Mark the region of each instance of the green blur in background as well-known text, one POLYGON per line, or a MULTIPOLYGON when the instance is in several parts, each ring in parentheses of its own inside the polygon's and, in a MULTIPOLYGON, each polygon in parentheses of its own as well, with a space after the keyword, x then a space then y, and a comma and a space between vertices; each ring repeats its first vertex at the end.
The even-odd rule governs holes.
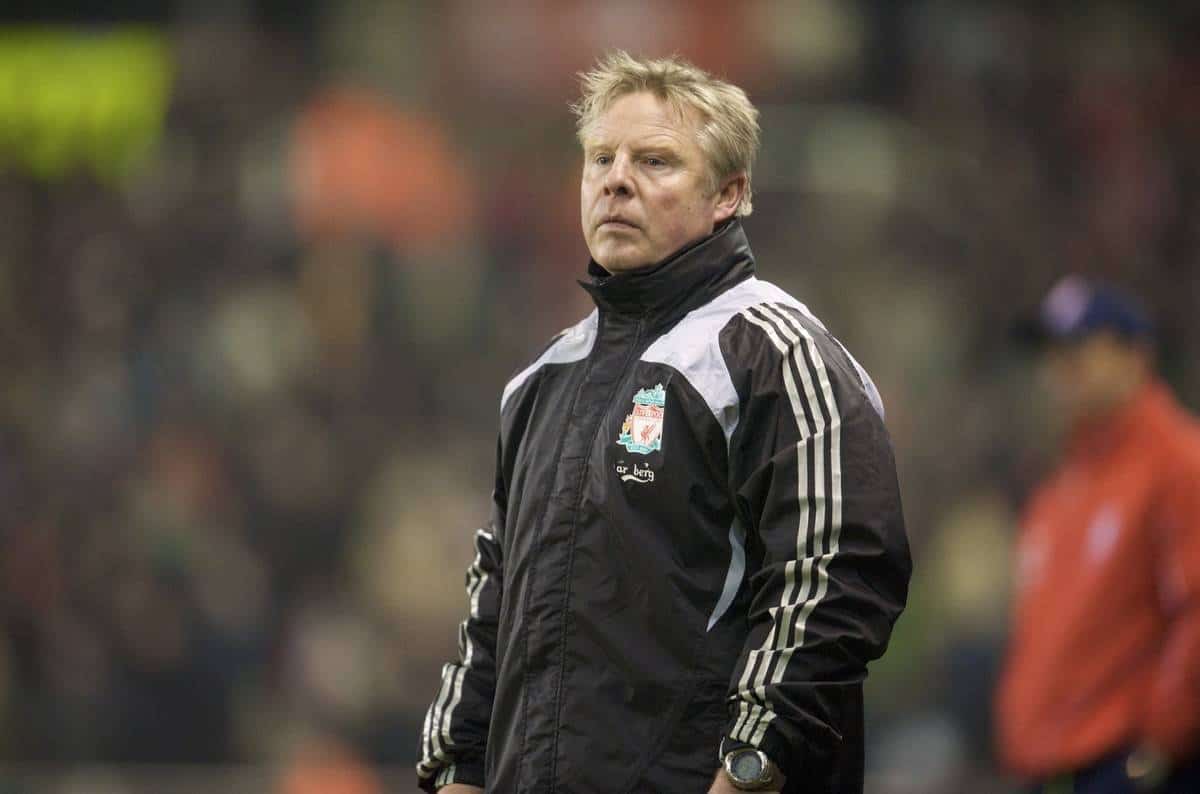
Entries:
POLYGON ((159 140, 170 94, 172 64, 167 40, 162 32, 150 29, 118 29, 96 33, 48 28, 15 29, 0 31, 0 164, 26 169, 43 180, 60 180, 72 170, 89 170, 109 182, 117 180, 139 164, 159 140))

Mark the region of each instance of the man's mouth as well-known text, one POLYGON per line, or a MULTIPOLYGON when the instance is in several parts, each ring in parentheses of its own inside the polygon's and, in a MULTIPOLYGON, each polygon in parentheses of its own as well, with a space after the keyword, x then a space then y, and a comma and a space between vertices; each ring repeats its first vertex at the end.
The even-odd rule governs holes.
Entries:
POLYGON ((623 218, 614 216, 612 217, 606 217, 600 224, 601 227, 610 226, 634 229, 638 228, 637 225, 623 218))

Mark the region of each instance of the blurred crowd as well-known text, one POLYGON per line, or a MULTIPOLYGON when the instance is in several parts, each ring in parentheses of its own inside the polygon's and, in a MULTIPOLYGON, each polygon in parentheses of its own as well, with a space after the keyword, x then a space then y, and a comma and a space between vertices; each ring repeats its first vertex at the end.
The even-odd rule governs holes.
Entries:
MULTIPOLYGON (((888 407, 916 563, 911 604, 869 686, 873 792, 1005 791, 989 754, 989 696, 1006 633, 1009 550, 1020 501, 1045 465, 1059 427, 1043 405, 1034 365, 1009 337, 1011 323, 1060 274, 1076 271, 1123 284, 1142 295, 1158 320, 1162 369, 1188 405, 1200 405, 1200 107, 1200 35, 1184 4, 1036 4, 921 2, 567 2, 458 0, 437 4, 355 0, 321 7, 300 31, 225 19, 177 22, 165 29, 175 68, 163 137, 145 160, 118 181, 79 171, 48 181, 9 163, 0 176, 0 758, 14 762, 262 762, 319 757, 344 758, 339 792, 382 791, 370 769, 415 761, 417 731, 442 663, 454 650, 472 531, 486 515, 499 396, 505 380, 590 306, 577 285, 588 259, 578 230, 577 157, 570 114, 575 74, 607 47, 684 55, 744 86, 763 113, 764 149, 755 173, 755 214, 746 223, 762 276, 801 296, 874 375, 888 407)), ((280 791, 313 791, 282 775, 280 791)))

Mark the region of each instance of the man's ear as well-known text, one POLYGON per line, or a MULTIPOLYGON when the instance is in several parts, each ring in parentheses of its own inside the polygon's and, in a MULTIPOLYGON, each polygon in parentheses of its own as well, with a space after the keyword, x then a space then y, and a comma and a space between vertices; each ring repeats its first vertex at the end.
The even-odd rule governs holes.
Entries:
POLYGON ((717 225, 732 217, 736 212, 747 189, 748 181, 745 173, 740 173, 727 178, 718 188, 716 205, 714 209, 713 222, 717 225))

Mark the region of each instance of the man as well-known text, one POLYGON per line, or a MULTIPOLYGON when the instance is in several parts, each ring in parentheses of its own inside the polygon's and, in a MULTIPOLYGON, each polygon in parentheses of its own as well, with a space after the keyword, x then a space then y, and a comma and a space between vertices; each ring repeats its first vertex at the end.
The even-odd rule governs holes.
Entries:
POLYGON ((754 275, 754 261, 739 217, 750 213, 751 166, 758 144, 757 113, 742 91, 679 60, 638 60, 617 52, 585 76, 577 112, 584 159, 581 192, 583 233, 592 256, 586 288, 597 304, 590 316, 566 332, 503 389, 493 512, 468 573, 469 614, 460 631, 460 660, 448 665, 425 722, 418 776, 424 790, 444 792, 601 792, 860 791, 862 784, 862 685, 868 661, 881 655, 905 601, 910 564, 891 449, 877 392, 864 372, 802 304, 754 275))
POLYGON ((1047 372, 1052 393, 1071 426, 1062 460, 1027 508, 1019 544, 1018 583, 1011 647, 997 701, 999 753, 1009 767, 1047 792, 1091 794, 1143 791, 1200 792, 1200 554, 1200 425, 1179 406, 1154 374, 1149 322, 1135 302, 1114 290, 1072 276, 1059 283, 1044 301, 1036 330, 1049 345, 1047 372))

